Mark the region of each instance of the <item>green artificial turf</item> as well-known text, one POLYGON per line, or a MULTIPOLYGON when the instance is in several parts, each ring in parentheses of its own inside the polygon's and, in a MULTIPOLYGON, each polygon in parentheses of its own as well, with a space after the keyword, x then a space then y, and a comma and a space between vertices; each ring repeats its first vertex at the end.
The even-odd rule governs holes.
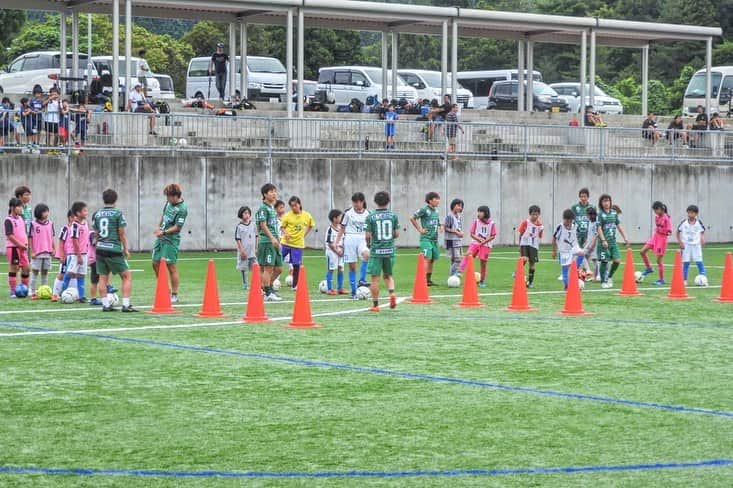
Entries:
MULTIPOLYGON (((212 472, 395 472, 615 466, 733 459, 733 304, 716 303, 726 248, 712 245, 704 249, 710 288, 687 287, 693 300, 674 301, 663 298, 669 289, 654 288, 652 276, 640 286, 643 297, 618 297, 624 267, 618 271, 613 291, 589 282, 582 298, 589 317, 564 317, 558 314, 565 301, 557 264, 544 251, 529 299, 536 312, 507 312, 517 254, 514 248, 496 248, 489 262, 488 287, 479 289, 485 309, 456 308, 462 290, 446 288, 447 260, 437 262, 432 305, 401 304, 376 314, 364 310, 370 303, 317 293, 326 266, 320 252, 309 252, 306 261, 314 320, 323 327, 305 330, 284 328, 292 311, 294 292, 282 289, 283 303, 266 305, 271 324, 239 324, 246 302, 232 253, 183 253, 179 264, 182 280, 179 315, 104 314, 96 307, 0 298, 0 486, 678 486, 731 486, 733 466, 573 473, 352 478, 348 477, 274 479, 270 478, 226 479, 212 472), (2 470, 15 467, 109 470, 211 471, 210 477, 189 478, 95 475, 8 474, 2 470), (215 259, 225 319, 193 317, 200 307, 207 259, 215 259), (52 330, 83 333, 25 335, 52 330)), ((145 254, 133 257, 133 304, 145 309, 153 302, 154 278, 145 254)), ((417 252, 403 249, 396 260, 397 296, 411 295, 417 252)), ((670 280, 673 254, 667 256, 670 280)))

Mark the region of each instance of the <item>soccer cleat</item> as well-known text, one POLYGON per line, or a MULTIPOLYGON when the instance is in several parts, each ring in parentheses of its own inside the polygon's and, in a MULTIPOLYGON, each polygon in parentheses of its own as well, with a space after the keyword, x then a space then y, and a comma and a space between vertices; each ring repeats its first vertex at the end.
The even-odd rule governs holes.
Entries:
POLYGON ((172 294, 170 300, 171 298, 171 303, 174 304, 179 302, 178 295, 176 294, 172 294))
POLYGON ((108 307, 103 307, 102 310, 104 312, 113 312, 117 311, 114 307, 110 306, 106 306, 108 307))
POLYGON ((666 285, 666 281, 661 279, 657 280, 653 283, 656 286, 662 286, 666 285))
POLYGON ((98 298, 94 298, 90 300, 89 303, 92 306, 99 306, 103 305, 101 301, 102 300, 96 299, 98 298))
POLYGON ((344 289, 342 288, 343 289, 339 289, 338 292, 339 295, 349 295, 350 293, 344 289))
POLYGON ((392 309, 396 308, 397 304, 397 298, 395 294, 393 293, 392 292, 389 296, 389 305, 390 309, 392 309))
POLYGON ((332 290, 328 290, 328 292, 326 294, 330 296, 334 296, 339 294, 340 293, 335 290, 331 289, 332 290))
POLYGON ((533 288, 533 283, 532 283, 528 281, 526 283, 526 287, 529 289, 533 288))
POLYGON ((610 289, 612 287, 611 283, 609 283, 608 281, 606 282, 601 283, 601 288, 606 289, 610 289))
POLYGON ((17 298, 15 294, 16 293, 10 292, 9 297, 10 299, 14 299, 17 298))
POLYGON ((358 283, 358 287, 368 287, 370 285, 367 281, 363 280, 359 280, 358 283))
POLYGON ((140 312, 136 309, 131 305, 128 306, 124 306, 121 308, 121 312, 126 313, 140 312))
POLYGON ((78 299, 78 303, 87 303, 87 299, 85 297, 81 297, 78 299))
POLYGON ((37 294, 33 294, 30 296, 30 300, 38 300, 38 298, 37 294))
POLYGON ((360 299, 355 295, 357 294, 352 294, 350 297, 351 300, 356 300, 360 299))
POLYGON ((109 294, 113 294, 117 292, 118 290, 112 285, 107 285, 107 293, 109 294))
POLYGON ((644 276, 644 277, 654 272, 653 268, 651 266, 643 271, 642 272, 642 276, 644 276))
POLYGON ((561 275, 560 274, 557 278, 558 281, 563 281, 563 276, 561 275))
POLYGON ((52 295, 51 300, 53 302, 58 302, 59 300, 59 296, 57 295, 52 295))
POLYGON ((435 286, 435 284, 432 280, 428 280, 427 282, 427 286, 432 287, 430 286, 435 286))
POLYGON ((606 282, 608 284, 608 288, 612 288, 613 286, 613 280, 609 277, 606 282))
POLYGON ((478 286, 483 288, 484 287, 486 286, 484 282, 485 281, 480 281, 478 284, 478 286))
POLYGON ((372 306, 367 309, 371 312, 378 312, 380 311, 378 306, 372 306))
POLYGON ((270 302, 278 302, 282 301, 282 298, 277 295, 273 292, 274 293, 271 293, 265 297, 265 301, 270 302))

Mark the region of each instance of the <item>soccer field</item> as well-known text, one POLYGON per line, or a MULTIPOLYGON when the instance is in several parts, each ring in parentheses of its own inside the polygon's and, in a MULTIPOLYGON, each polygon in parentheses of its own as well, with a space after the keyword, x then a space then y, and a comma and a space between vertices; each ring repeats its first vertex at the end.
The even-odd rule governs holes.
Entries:
MULTIPOLYGON (((436 266, 432 305, 413 305, 401 300, 396 310, 366 311, 370 303, 317 293, 326 268, 322 252, 308 252, 306 260, 314 320, 323 327, 303 330, 284 327, 292 312, 294 292, 282 289, 283 303, 266 305, 271 324, 240 324, 246 300, 232 253, 182 253, 180 303, 178 315, 102 314, 100 307, 0 298, 0 486, 414 486, 731 486, 733 482, 733 304, 717 303, 726 246, 705 247, 710 288, 687 287, 692 301, 664 300, 668 289, 651 286, 656 273, 639 285, 642 297, 616 297, 624 272, 619 268, 612 291, 589 282, 582 298, 589 317, 560 317, 565 298, 557 264, 544 249, 529 299, 536 312, 508 313, 517 249, 496 247, 489 261, 487 287, 479 290, 485 309, 459 309, 460 290, 444 286, 449 262, 442 258, 436 266), (221 300, 227 319, 200 319, 193 315, 200 309, 207 259, 216 261, 221 300)), ((146 310, 152 303, 154 280, 148 255, 133 255, 133 305, 146 310)), ((401 250, 396 261, 397 294, 401 298, 411 295, 417 251, 401 250)), ((669 253, 666 260, 669 282, 674 254, 669 253)))

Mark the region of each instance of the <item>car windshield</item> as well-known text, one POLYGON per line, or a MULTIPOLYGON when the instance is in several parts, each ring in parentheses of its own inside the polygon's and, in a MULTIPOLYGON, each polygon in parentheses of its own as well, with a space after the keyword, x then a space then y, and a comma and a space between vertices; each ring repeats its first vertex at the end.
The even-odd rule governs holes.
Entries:
MULTIPOLYGON (((429 87, 437 88, 441 87, 441 80, 442 76, 441 73, 435 72, 428 72, 426 73, 420 73, 420 75, 425 81, 429 87)), ((450 73, 448 73, 447 78, 447 86, 450 87, 452 78, 450 73)), ((463 89, 464 87, 458 82, 458 88, 463 89)))
MULTIPOLYGON (((706 73, 698 73, 693 76, 689 83, 684 96, 687 98, 702 98, 706 97, 706 73)), ((712 98, 718 97, 717 96, 722 76, 721 72, 712 72, 712 98)))
POLYGON ((247 57, 247 65, 250 72, 269 73, 286 73, 286 70, 282 63, 278 60, 273 58, 251 58, 247 57))
MULTIPOLYGON (((122 77, 126 77, 126 61, 120 58, 119 63, 119 76, 122 77)), ((131 76, 136 76, 137 74, 137 64, 135 60, 131 60, 131 76)))
MULTIPOLYGON (((382 68, 367 68, 363 70, 371 80, 372 83, 381 84, 382 80, 382 68)), ((406 84, 401 77, 397 76, 398 86, 405 86, 406 84)), ((391 84, 392 70, 388 70, 388 84, 391 84)))
POLYGON ((194 59, 190 64, 189 72, 189 76, 193 77, 202 76, 208 76, 208 73, 210 61, 209 59, 194 59))
MULTIPOLYGON (((304 83, 304 92, 305 96, 312 96, 316 94, 317 88, 317 84, 315 83, 304 83)), ((298 83, 295 79, 293 82, 293 93, 297 93, 298 85, 298 83)))
POLYGON ((540 82, 534 81, 532 86, 534 94, 538 96, 544 95, 545 96, 557 96, 557 92, 552 88, 544 83, 540 82))
MULTIPOLYGON (((86 68, 87 61, 88 57, 84 54, 79 54, 79 68, 86 68)), ((60 55, 53 55, 53 68, 60 68, 60 55)), ((66 61, 67 68, 71 68, 73 60, 73 56, 70 52, 67 55, 67 63, 66 61)))

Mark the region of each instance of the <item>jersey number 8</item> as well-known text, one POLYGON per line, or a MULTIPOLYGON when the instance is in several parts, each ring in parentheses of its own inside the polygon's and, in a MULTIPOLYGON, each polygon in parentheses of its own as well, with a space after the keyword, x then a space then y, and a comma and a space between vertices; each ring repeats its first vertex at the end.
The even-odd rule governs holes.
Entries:
POLYGON ((109 220, 106 218, 101 218, 98 223, 99 227, 99 237, 104 238, 108 237, 109 235, 109 220))

